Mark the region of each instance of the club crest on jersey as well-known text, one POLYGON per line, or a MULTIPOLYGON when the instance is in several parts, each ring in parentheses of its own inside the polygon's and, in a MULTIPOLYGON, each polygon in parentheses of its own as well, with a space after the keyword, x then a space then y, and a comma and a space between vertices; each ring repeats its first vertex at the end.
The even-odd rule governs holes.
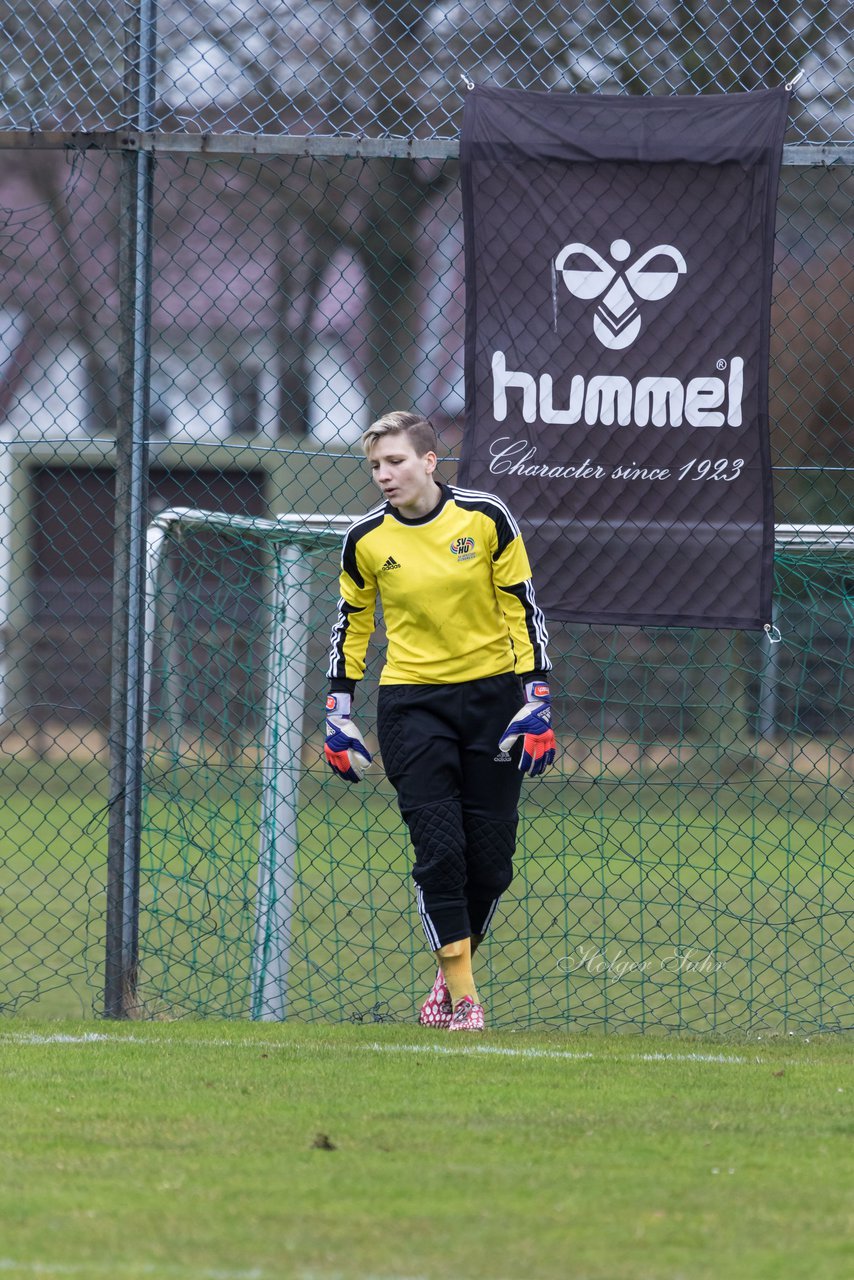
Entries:
POLYGON ((476 554, 475 541, 471 536, 461 536, 454 539, 450 545, 450 551, 457 561, 460 562, 474 558, 476 554))

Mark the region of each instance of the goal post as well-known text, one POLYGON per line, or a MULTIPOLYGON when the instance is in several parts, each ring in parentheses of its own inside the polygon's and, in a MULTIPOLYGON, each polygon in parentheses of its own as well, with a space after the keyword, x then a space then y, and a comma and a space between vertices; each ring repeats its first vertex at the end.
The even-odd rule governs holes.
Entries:
MULTIPOLYGON (((155 640, 158 623, 158 604, 168 587, 169 546, 186 533, 203 531, 245 538, 263 548, 267 567, 267 650, 263 662, 265 680, 256 897, 252 955, 250 1016, 257 1020, 283 1020, 287 1013, 287 980, 297 827, 299 774, 302 751, 312 567, 312 554, 340 546, 342 532, 351 523, 346 516, 286 515, 271 520, 186 508, 173 508, 160 513, 148 526, 145 623, 146 637, 144 734, 149 729, 155 640)), ((167 671, 174 678, 174 664, 166 647, 167 671)))
MULTIPOLYGON (((775 616, 782 642, 739 632, 553 626, 554 692, 562 752, 554 770, 523 790, 516 878, 480 960, 492 1025, 639 1028, 722 1032, 769 1027, 839 1030, 854 1004, 850 967, 854 811, 852 629, 854 585, 854 528, 783 524, 776 529, 775 616)), ((138 1006, 143 1016, 194 1014, 261 1019, 408 1020, 430 967, 413 918, 408 842, 380 759, 359 788, 333 777, 323 761, 322 698, 342 539, 352 516, 290 514, 267 519, 177 508, 159 514, 149 527, 145 675, 145 758, 138 1006)), ((381 645, 371 646, 358 712, 371 741, 381 645)))
MULTIPOLYGON (((788 560, 794 566, 820 565, 822 561, 832 563, 834 559, 843 564, 849 562, 854 572, 854 526, 806 524, 782 524, 775 528, 775 549, 778 568, 788 560)), ((761 666, 757 718, 757 735, 761 738, 774 737, 776 726, 777 690, 781 676, 778 643, 775 636, 766 647, 761 666)), ((779 592, 772 605, 772 623, 779 633, 779 592)))

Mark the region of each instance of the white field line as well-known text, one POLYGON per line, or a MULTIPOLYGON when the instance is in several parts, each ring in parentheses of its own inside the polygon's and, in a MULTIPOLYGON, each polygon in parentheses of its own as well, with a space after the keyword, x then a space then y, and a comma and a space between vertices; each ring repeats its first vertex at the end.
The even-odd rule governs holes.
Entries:
MULTIPOLYGON (((104 1263, 57 1263, 35 1260, 24 1262, 0 1257, 0 1273, 16 1273, 29 1276, 88 1276, 104 1274, 115 1278, 127 1273, 123 1271, 120 1258, 104 1263)), ((270 1273, 257 1268, 236 1271, 213 1268, 184 1267, 174 1264, 138 1264, 134 1263, 130 1268, 134 1276, 149 1275, 156 1277, 174 1277, 178 1280, 264 1280, 270 1273)), ((306 1275, 298 1280, 309 1280, 306 1275)))
MULTIPOLYGON (((228 1270, 220 1268, 200 1268, 175 1264, 132 1264, 127 1272, 123 1270, 121 1260, 116 1259, 103 1263, 57 1263, 35 1260, 24 1262, 9 1258, 0 1258, 0 1274, 16 1274, 24 1276, 90 1277, 96 1275, 107 1275, 116 1280, 131 1272, 135 1276, 151 1276, 158 1280, 216 1280, 277 1280, 281 1273, 273 1273, 260 1268, 244 1270, 228 1270)), ((294 1280, 427 1280, 422 1276, 390 1276, 386 1273, 381 1277, 371 1274, 354 1278, 350 1272, 346 1278, 341 1272, 319 1272, 311 1270, 291 1273, 294 1280)))
POLYGON ((544 1050, 533 1048, 519 1048, 485 1045, 475 1045, 465 1048, 431 1044, 426 1046, 409 1045, 402 1046, 375 1043, 363 1047, 367 1050, 379 1052, 408 1052, 421 1053, 425 1051, 453 1055, 492 1054, 526 1058, 589 1060, 616 1062, 643 1061, 671 1061, 743 1064, 750 1060, 738 1056, 715 1054, 705 1054, 694 1052, 681 1054, 667 1053, 647 1053, 627 1055, 596 1054, 591 1052, 555 1050, 544 1050))
MULTIPOLYGON (((454 1046, 431 1043, 400 1045, 373 1042, 362 1045, 341 1046, 341 1052, 438 1054, 444 1056, 498 1056, 514 1058, 576 1061, 589 1060, 615 1063, 626 1062, 699 1062, 730 1065, 761 1064, 765 1059, 717 1053, 687 1052, 643 1052, 624 1055, 571 1050, 558 1050, 479 1044, 454 1046)), ((66 1044, 70 1045, 127 1043, 162 1047, 164 1040, 125 1034, 114 1035, 98 1032, 77 1034, 10 1032, 0 1034, 0 1043, 28 1045, 66 1044)), ((206 1038, 191 1041, 198 1048, 260 1048, 280 1051, 290 1049, 312 1052, 336 1052, 340 1047, 332 1044, 310 1045, 297 1042, 286 1043, 264 1040, 236 1040, 206 1038)))

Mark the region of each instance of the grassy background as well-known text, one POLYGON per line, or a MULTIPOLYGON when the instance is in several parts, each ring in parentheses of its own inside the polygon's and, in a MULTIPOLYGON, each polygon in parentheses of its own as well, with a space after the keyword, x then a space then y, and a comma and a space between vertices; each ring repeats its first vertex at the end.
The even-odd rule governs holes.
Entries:
POLYGON ((680 1038, 656 1046, 638 1037, 496 1033, 458 1044, 445 1034, 394 1027, 203 1024, 49 1024, 8 1019, 0 1028, 0 1066, 4 1079, 0 1187, 4 1207, 0 1275, 179 1280, 345 1280, 535 1276, 541 1280, 838 1280, 850 1274, 851 1087, 850 1047, 838 1040, 752 1040, 722 1046, 680 1038))
POLYGON ((105 766, 95 761, 80 764, 68 758, 62 762, 23 760, 7 761, 0 772, 0 1011, 7 1014, 30 1008, 46 1016, 81 1016, 92 1011, 93 1004, 101 1005, 106 900, 107 778, 105 766))
MULTIPOLYGON (((854 1003, 847 953, 854 940, 851 922, 854 812, 835 789, 806 788, 795 810, 750 781, 689 790, 665 783, 569 785, 559 777, 525 788, 515 882, 502 903, 493 933, 479 955, 478 980, 494 1025, 728 1031, 751 1028, 813 1030, 851 1026, 854 1003)), ((392 797, 383 787, 357 788, 305 778, 292 909, 289 1006, 292 1016, 361 1021, 407 1021, 432 973, 413 905, 408 846, 392 797)), ((250 1004, 250 962, 258 838, 249 782, 237 789, 238 772, 210 769, 190 781, 182 774, 153 779, 147 798, 147 860, 144 864, 142 995, 149 1011, 244 1015, 250 1004)))
MULTIPOLYGON (((559 777, 527 788, 517 876, 479 961, 479 980, 494 1025, 709 1031, 793 1029, 802 1033, 851 1027, 854 1002, 850 964, 854 809, 835 787, 803 786, 796 802, 750 780, 680 789, 665 781, 568 783, 559 777)), ((298 1017, 372 1022, 407 1021, 432 974, 412 903, 409 854, 396 810, 383 785, 359 790, 305 776, 291 946, 290 1013, 298 1017)), ((141 1014, 246 1017, 250 1002, 250 968, 257 861, 257 769, 235 765, 150 774, 142 873, 141 1014)), ((9 765, 0 777, 0 1005, 6 1013, 30 1009, 43 1016, 80 1016, 101 1006, 106 862, 106 777, 102 766, 65 764, 9 765)))

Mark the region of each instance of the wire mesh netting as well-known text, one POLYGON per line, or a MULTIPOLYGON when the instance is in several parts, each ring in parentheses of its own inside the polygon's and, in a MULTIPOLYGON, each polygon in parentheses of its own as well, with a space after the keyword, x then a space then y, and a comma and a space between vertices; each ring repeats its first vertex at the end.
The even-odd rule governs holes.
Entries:
POLYGON ((27 1, 0 10, 7 43, 0 59, 3 129, 119 129, 137 124, 137 104, 127 93, 128 30, 140 24, 153 52, 150 129, 256 133, 298 132, 367 137, 454 137, 457 132, 465 81, 528 89, 660 94, 747 90, 780 84, 803 72, 791 139, 851 139, 852 125, 850 82, 852 38, 845 0, 783 0, 773 5, 717 0, 641 0, 637 3, 591 0, 579 5, 473 0, 431 4, 396 3, 392 0, 214 5, 186 0, 141 3, 27 1))
MULTIPOLYGON (((443 478, 453 482, 462 434, 464 291, 457 139, 466 78, 519 88, 665 94, 768 87, 804 71, 793 105, 788 142, 851 144, 851 48, 845 5, 591 4, 575 6, 329 4, 256 6, 45 4, 2 6, 0 238, 0 1009, 51 1014, 102 1011, 108 831, 115 806, 114 569, 123 516, 116 502, 129 333, 141 344, 145 376, 146 520, 180 506, 269 521, 284 512, 361 513, 374 499, 357 444, 362 429, 387 408, 415 405, 439 427, 443 478), (128 246, 144 203, 129 179, 149 157, 39 130, 112 130, 143 125, 159 135, 152 164, 151 332, 143 336, 127 290, 128 246), (207 140, 249 134, 388 142, 388 156, 324 155, 308 142, 300 155, 205 154, 207 140), (413 159, 392 143, 412 137, 437 141, 413 159), (151 64, 138 57, 146 27, 156 33, 151 64)), ((777 548, 776 647, 733 632, 552 626, 560 765, 526 792, 516 878, 503 921, 483 951, 485 987, 496 1023, 710 1029, 850 1026, 851 797, 851 559, 835 550, 777 548)), ((157 610, 160 634, 149 656, 138 990, 130 1007, 142 1016, 193 1013, 249 1017, 260 971, 258 878, 265 816, 272 557, 262 542, 186 533, 169 549, 157 610)), ((363 792, 348 791, 319 764, 323 653, 335 596, 335 550, 312 553, 309 623, 286 999, 290 1015, 405 1020, 423 992, 430 959, 415 940, 407 845, 380 766, 363 792)), ((852 526, 852 174, 850 164, 808 161, 784 164, 778 202, 770 374, 771 440, 777 525, 852 526)), ((373 694, 364 695, 360 719, 372 725, 373 694)))
MULTIPOLYGON (((732 633, 565 626, 555 638, 553 678, 562 749, 555 771, 524 789, 516 882, 505 898, 480 964, 492 1025, 523 1027, 538 1024, 730 1031, 774 1027, 840 1029, 850 1011, 852 756, 837 732, 851 717, 852 552, 819 545, 778 552, 776 610, 787 640, 777 655, 756 638, 732 633)), ((290 568, 270 550, 285 534, 211 529, 175 518, 153 574, 150 730, 144 813, 139 1013, 246 1016, 259 1005, 268 966, 286 959, 276 978, 287 1016, 410 1022, 414 995, 430 986, 430 958, 420 941, 410 876, 411 851, 383 770, 375 767, 357 791, 328 775, 316 716, 330 614, 337 595, 337 548, 307 550, 310 611, 283 623, 275 616, 276 583, 290 568), (276 754, 266 691, 273 681, 272 704, 293 706, 278 732, 295 734, 301 748, 276 754), (290 703, 281 675, 303 659, 308 681, 290 703), (269 665, 278 645, 284 653, 280 672, 269 665)), ((359 695, 359 720, 373 724, 373 697, 359 695)))

